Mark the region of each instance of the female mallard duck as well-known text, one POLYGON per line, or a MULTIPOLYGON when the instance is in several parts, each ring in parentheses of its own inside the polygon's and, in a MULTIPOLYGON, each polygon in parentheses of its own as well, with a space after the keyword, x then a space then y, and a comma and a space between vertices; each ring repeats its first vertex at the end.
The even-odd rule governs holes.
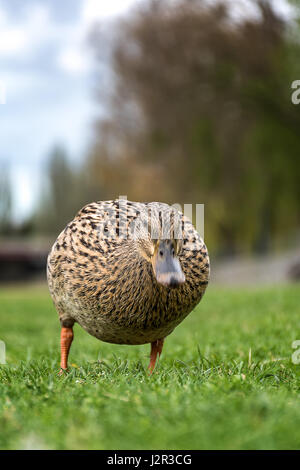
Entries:
POLYGON ((142 203, 119 200, 92 203, 84 207, 58 237, 48 257, 48 282, 51 295, 60 318, 61 328, 61 370, 67 369, 68 355, 73 338, 73 326, 76 321, 90 334, 103 341, 111 343, 137 345, 151 342, 151 351, 149 369, 151 373, 155 366, 157 355, 161 353, 164 339, 193 310, 204 294, 209 278, 209 258, 205 244, 188 219, 172 207, 162 203, 142 203))

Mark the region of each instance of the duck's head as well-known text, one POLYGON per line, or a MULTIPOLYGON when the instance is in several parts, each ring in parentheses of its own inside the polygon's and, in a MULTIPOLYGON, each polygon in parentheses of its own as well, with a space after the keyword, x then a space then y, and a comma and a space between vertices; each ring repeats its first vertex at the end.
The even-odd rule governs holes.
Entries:
POLYGON ((185 282, 185 276, 182 270, 178 255, 182 246, 181 240, 173 239, 175 240, 169 239, 163 240, 159 239, 149 241, 147 244, 143 243, 140 245, 143 255, 152 265, 154 275, 158 283, 166 287, 175 288, 179 286, 185 282))

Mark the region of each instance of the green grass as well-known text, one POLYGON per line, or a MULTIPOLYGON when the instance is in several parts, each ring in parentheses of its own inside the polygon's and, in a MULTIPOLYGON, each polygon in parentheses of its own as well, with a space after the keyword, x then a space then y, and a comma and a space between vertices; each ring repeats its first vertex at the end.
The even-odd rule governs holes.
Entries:
POLYGON ((300 339, 300 291, 298 286, 232 290, 210 287, 203 300, 192 314, 167 338, 161 360, 153 376, 148 377, 145 371, 148 362, 149 346, 118 346, 103 343, 90 336, 77 325, 70 356, 71 372, 62 378, 57 376, 59 365, 59 321, 46 289, 28 287, 0 289, 0 339, 6 342, 8 364, 0 366, 0 449, 35 448, 62 449, 300 449, 300 365, 294 365, 291 360, 293 340, 300 339))

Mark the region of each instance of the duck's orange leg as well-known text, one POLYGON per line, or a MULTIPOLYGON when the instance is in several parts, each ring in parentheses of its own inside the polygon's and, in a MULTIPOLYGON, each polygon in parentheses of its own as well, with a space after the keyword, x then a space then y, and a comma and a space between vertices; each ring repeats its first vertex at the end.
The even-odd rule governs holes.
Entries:
POLYGON ((151 343, 151 347, 150 362, 148 368, 150 374, 152 374, 153 370, 154 370, 157 358, 157 354, 158 355, 160 356, 162 352, 164 341, 164 339, 160 339, 151 343))
POLYGON ((64 370, 67 370, 68 366, 68 358, 69 352, 71 345, 74 336, 72 327, 62 327, 61 330, 61 367, 60 374, 62 374, 64 370))

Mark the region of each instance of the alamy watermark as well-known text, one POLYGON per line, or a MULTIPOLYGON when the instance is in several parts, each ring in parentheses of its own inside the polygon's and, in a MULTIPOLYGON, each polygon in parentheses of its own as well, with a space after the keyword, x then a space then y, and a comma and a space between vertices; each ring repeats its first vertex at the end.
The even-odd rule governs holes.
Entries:
POLYGON ((166 240, 171 239, 175 239, 179 240, 186 237, 191 228, 191 223, 194 222, 196 230, 202 239, 204 239, 204 204, 185 204, 182 206, 177 203, 171 205, 156 203, 149 203, 145 204, 137 203, 133 203, 127 200, 127 196, 120 196, 114 201, 104 202, 95 209, 95 228, 98 232, 99 239, 112 239, 119 238, 136 240, 146 239, 150 236, 152 240, 162 239, 166 240))
POLYGON ((292 358, 292 363, 298 365, 296 364, 300 364, 300 340, 294 340, 292 344, 292 348, 295 349, 294 353, 292 355, 291 360, 292 358))
POLYGON ((0 339, 0 364, 6 364, 6 347, 4 341, 1 341, 0 339))
POLYGON ((291 88, 295 90, 292 94, 291 96, 291 100, 294 105, 296 105, 300 104, 300 80, 294 80, 291 85, 291 88))

